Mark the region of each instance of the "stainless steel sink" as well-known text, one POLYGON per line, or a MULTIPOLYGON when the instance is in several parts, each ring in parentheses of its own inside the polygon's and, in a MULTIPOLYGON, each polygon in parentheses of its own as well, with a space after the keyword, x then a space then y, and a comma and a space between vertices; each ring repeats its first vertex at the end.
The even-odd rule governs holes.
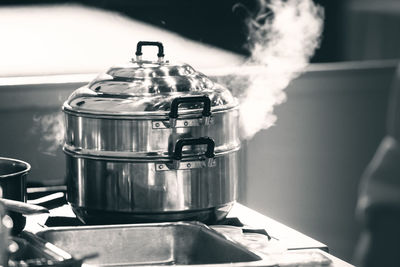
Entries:
POLYGON ((62 227, 50 228, 42 231, 37 234, 44 239, 69 253, 76 258, 83 257, 93 253, 99 253, 97 258, 88 259, 85 263, 105 266, 150 265, 183 265, 202 264, 247 263, 262 260, 259 256, 251 252, 244 247, 227 239, 222 235, 203 224, 194 222, 178 222, 174 223, 140 224, 96 226, 62 227))

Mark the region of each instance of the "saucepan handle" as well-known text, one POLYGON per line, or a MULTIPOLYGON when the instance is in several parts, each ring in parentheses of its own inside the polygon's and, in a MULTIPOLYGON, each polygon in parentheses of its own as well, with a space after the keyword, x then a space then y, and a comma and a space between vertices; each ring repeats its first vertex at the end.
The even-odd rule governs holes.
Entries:
POLYGON ((142 47, 145 46, 157 46, 158 48, 158 54, 157 54, 159 63, 160 62, 162 62, 164 58, 164 48, 162 43, 161 42, 145 41, 140 41, 137 43, 136 54, 135 52, 137 61, 141 61, 142 59, 142 47))
POLYGON ((9 199, 1 198, 0 197, 0 202, 7 210, 26 215, 35 214, 45 213, 49 213, 49 210, 46 208, 41 206, 23 202, 9 199))
POLYGON ((211 102, 210 98, 206 95, 205 95, 200 96, 180 97, 175 98, 171 103, 169 115, 170 125, 170 127, 175 127, 177 118, 178 118, 178 108, 180 104, 185 103, 202 103, 204 104, 202 112, 203 121, 204 121, 203 125, 208 125, 210 121, 211 111, 211 102))

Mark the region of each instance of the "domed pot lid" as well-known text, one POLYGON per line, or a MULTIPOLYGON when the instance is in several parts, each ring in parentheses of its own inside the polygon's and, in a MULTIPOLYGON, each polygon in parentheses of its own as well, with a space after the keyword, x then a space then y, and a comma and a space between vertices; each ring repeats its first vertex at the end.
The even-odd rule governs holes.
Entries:
POLYGON ((63 110, 68 113, 75 113, 88 116, 112 117, 163 116, 171 116, 171 112, 176 114, 179 105, 179 114, 183 115, 196 113, 205 116, 211 111, 216 112, 237 107, 237 101, 228 89, 212 81, 205 75, 195 70, 189 64, 173 64, 164 59, 164 48, 160 42, 139 42, 137 45, 136 58, 124 65, 111 67, 107 72, 100 75, 87 85, 74 91, 63 105, 63 110), (142 60, 142 46, 158 46, 157 61, 142 60))

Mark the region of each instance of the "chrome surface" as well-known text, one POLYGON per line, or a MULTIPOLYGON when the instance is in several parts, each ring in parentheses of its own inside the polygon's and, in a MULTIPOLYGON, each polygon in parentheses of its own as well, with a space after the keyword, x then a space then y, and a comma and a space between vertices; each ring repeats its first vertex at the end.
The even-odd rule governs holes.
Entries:
MULTIPOLYGON (((165 162, 170 162, 172 157, 166 157, 166 153, 142 152, 144 153, 130 152, 108 151, 100 151, 81 149, 75 149, 72 147, 65 145, 63 149, 64 153, 69 154, 75 156, 81 156, 90 159, 117 161, 121 161, 130 162, 134 161, 137 162, 152 162, 156 161, 165 162)), ((193 151, 183 151, 185 158, 202 158, 204 151, 200 151, 197 153, 193 153, 193 151)), ((235 151, 239 151, 240 147, 235 147, 230 150, 218 151, 217 154, 221 156, 228 154, 235 151)))
MULTIPOLYGON (((223 112, 213 114, 213 124, 190 127, 174 128, 154 128, 153 125, 160 122, 159 120, 111 119, 96 118, 66 114, 66 124, 65 145, 68 150, 87 150, 87 154, 97 154, 108 151, 121 152, 150 153, 148 155, 142 154, 135 155, 136 157, 149 156, 152 154, 156 156, 167 156, 172 153, 173 147, 177 140, 183 138, 190 138, 207 136, 212 137, 216 145, 215 151, 218 152, 234 149, 240 145, 238 125, 238 109, 234 108, 223 112)), ((200 146, 194 146, 186 149, 196 153, 205 149, 200 146)), ((177 124, 184 123, 185 119, 181 119, 177 124)))
MULTIPOLYGON (((135 60, 123 65, 112 67, 105 73, 100 75, 89 84, 73 92, 64 104, 64 109, 73 112, 83 112, 95 114, 103 113, 112 114, 117 114, 126 113, 134 115, 140 112, 153 112, 169 110, 171 101, 175 98, 180 96, 199 95, 207 95, 212 102, 212 107, 222 109, 237 106, 237 101, 232 95, 229 90, 220 85, 213 82, 205 75, 195 70, 187 64, 173 64, 168 61, 160 60, 162 54, 159 54, 159 61, 151 61, 141 60, 141 54, 135 62, 135 60)), ((185 110, 200 109, 200 103, 191 103, 180 107, 185 110)))
POLYGON ((68 252, 76 258, 95 253, 99 254, 98 258, 89 259, 84 263, 105 266, 165 265, 223 264, 242 263, 242 265, 249 262, 260 261, 261 257, 242 246, 229 240, 219 233, 200 223, 180 223, 139 224, 133 225, 95 226, 71 227, 62 227, 45 230, 38 233, 45 240, 68 252))
POLYGON ((203 117, 205 118, 186 119, 176 120, 178 119, 170 118, 169 120, 165 120, 157 121, 158 120, 152 121, 152 125, 153 129, 157 129, 172 128, 171 125, 176 128, 184 128, 197 126, 206 125, 213 125, 215 120, 211 117, 203 117), (172 123, 170 122, 174 120, 172 123))
POLYGON ((179 92, 198 91, 213 88, 214 84, 208 77, 201 73, 196 71, 190 66, 186 64, 173 65, 168 62, 134 61, 125 65, 113 67, 108 70, 105 75, 98 76, 95 80, 90 83, 89 88, 100 93, 110 94, 131 95, 151 94, 160 93, 179 92))
POLYGON ((47 241, 30 232, 24 231, 18 235, 9 239, 10 245, 13 248, 9 258, 8 264, 2 266, 38 266, 81 266, 84 259, 74 259, 71 255, 47 241))
POLYGON ((235 201, 238 181, 238 164, 237 151, 240 147, 238 121, 239 117, 238 102, 228 89, 211 81, 208 77, 186 64, 173 64, 164 59, 164 49, 160 42, 138 42, 136 54, 137 59, 124 65, 112 67, 105 73, 100 75, 89 84, 74 91, 63 105, 65 115, 66 127, 65 141, 63 149, 66 153, 67 165, 68 200, 82 220, 100 212, 144 213, 152 214, 154 219, 183 219, 190 216, 215 213, 209 210, 228 207, 235 201), (142 60, 142 46, 158 46, 157 62, 142 60), (178 145, 191 139, 197 141, 186 144, 184 148, 177 149, 178 145), (212 140, 212 146, 197 142, 201 139, 212 140), (207 155, 212 148, 212 155, 207 155))
POLYGON ((26 253, 20 253, 26 256, 35 256, 36 259, 46 258, 46 259, 50 260, 56 264, 55 262, 61 262, 72 259, 72 256, 67 252, 57 247, 53 244, 43 239, 32 233, 24 231, 20 235, 20 237, 27 242, 25 249, 31 250, 29 251, 22 251, 26 253))
POLYGON ((225 218, 234 204, 233 202, 222 206, 198 210, 191 210, 172 212, 122 212, 98 210, 84 207, 80 207, 72 204, 70 206, 78 219, 85 224, 90 225, 126 224, 129 223, 144 223, 167 222, 190 221, 194 221, 211 224, 221 221, 225 218))
POLYGON ((173 160, 172 167, 170 164, 166 163, 155 163, 155 170, 158 171, 168 171, 172 169, 179 170, 185 170, 201 168, 210 167, 215 167, 216 165, 215 159, 211 159, 211 162, 207 162, 206 160, 188 161, 183 161, 185 162, 173 160))
MULTIPOLYGON (((235 107, 238 105, 238 101, 232 95, 229 90, 219 85, 215 85, 214 88, 198 91, 163 93, 146 94, 142 95, 114 94, 106 94, 95 91, 86 86, 80 88, 74 91, 63 105, 63 110, 69 113, 95 115, 99 117, 112 116, 112 117, 119 116, 142 117, 145 116, 166 115, 170 108, 171 103, 175 98, 185 96, 198 96, 207 95, 211 101, 212 112, 215 112, 235 107)), ((200 103, 181 104, 180 113, 185 114, 190 113, 196 115, 202 107, 200 103)), ((128 86, 124 83, 115 82, 111 82, 113 88, 123 90, 128 86)))
MULTIPOLYGON (((91 159, 84 156, 70 154, 66 155, 67 163, 68 201, 76 207, 105 211, 143 213, 179 212, 200 210, 227 205, 236 200, 238 174, 237 153, 235 151, 222 156, 216 155, 214 167, 161 171, 157 171, 158 161, 150 162, 118 161, 118 158, 111 160, 91 159)), ((182 159, 182 164, 186 163, 188 159, 182 159)))
MULTIPOLYGON (((196 71, 187 64, 173 64, 168 61, 163 61, 163 48, 162 44, 157 42, 157 46, 161 49, 158 54, 158 61, 147 61, 141 59, 141 47, 139 50, 140 43, 145 43, 149 44, 149 42, 139 42, 137 53, 138 59, 123 65, 111 67, 106 73, 101 74, 90 83, 74 91, 65 102, 63 106, 63 110, 68 113, 83 114, 90 114, 105 118, 101 115, 112 116, 123 116, 166 115, 166 111, 170 110, 173 100, 182 96, 207 96, 211 102, 212 111, 215 112, 238 106, 238 102, 232 95, 229 90, 220 85, 213 82, 205 75, 196 71)), ((198 115, 197 109, 201 109, 203 103, 195 102, 180 104, 181 113, 186 113, 194 110, 194 116, 198 115)))

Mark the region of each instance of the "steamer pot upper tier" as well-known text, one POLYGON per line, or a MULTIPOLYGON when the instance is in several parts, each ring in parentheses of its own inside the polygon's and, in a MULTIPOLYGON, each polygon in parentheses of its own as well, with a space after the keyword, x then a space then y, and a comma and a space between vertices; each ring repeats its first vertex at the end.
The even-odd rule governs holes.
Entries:
MULTIPOLYGON (((121 157, 168 157, 176 141, 182 138, 194 138, 209 136, 215 140, 215 153, 237 149, 240 145, 238 126, 238 102, 227 88, 213 82, 205 75, 195 70, 187 64, 173 64, 163 59, 163 52, 159 49, 158 60, 154 61, 143 60, 137 52, 137 58, 126 64, 112 67, 105 73, 100 75, 89 84, 74 91, 63 105, 63 110, 66 116, 66 133, 64 149, 73 153, 99 156, 103 155, 121 157)), ((204 152, 204 146, 185 147, 185 153, 199 153, 204 152)))

